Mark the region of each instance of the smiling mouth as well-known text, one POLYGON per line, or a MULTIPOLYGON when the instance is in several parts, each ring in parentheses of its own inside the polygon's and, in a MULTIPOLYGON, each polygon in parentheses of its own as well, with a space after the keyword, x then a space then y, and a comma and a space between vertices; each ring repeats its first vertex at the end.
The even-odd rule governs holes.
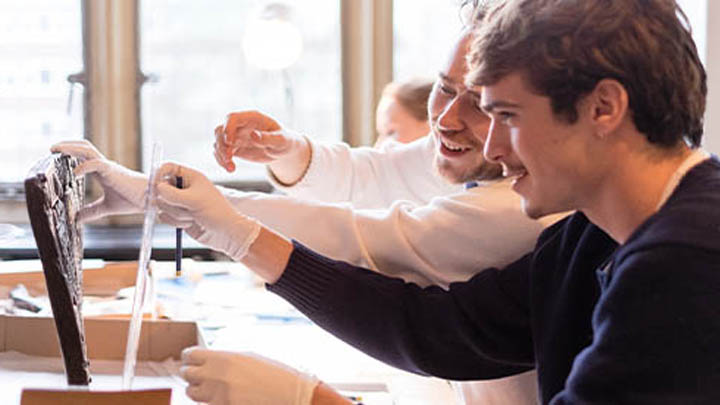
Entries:
POLYGON ((440 140, 441 149, 443 154, 451 156, 458 155, 462 154, 472 149, 472 148, 456 144, 449 142, 441 137, 440 140))
POLYGON ((502 163, 503 171, 503 177, 516 181, 524 177, 528 174, 527 170, 521 167, 509 167, 502 163))

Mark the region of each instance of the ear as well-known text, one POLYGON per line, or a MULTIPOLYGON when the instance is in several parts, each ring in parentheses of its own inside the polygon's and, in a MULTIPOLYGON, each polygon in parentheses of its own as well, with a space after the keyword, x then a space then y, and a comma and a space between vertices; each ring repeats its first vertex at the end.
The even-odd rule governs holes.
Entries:
POLYGON ((599 81, 592 92, 587 98, 590 111, 590 118, 596 129, 595 133, 602 137, 615 131, 620 125, 624 119, 628 111, 628 95, 626 89, 621 83, 614 79, 604 79, 599 81))

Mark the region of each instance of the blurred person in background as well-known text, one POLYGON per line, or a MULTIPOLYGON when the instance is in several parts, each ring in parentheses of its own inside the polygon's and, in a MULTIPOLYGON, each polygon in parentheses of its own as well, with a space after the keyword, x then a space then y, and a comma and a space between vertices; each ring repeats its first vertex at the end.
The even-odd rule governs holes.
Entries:
POLYGON ((390 82, 384 88, 376 110, 376 129, 378 136, 374 146, 379 148, 389 140, 405 144, 427 135, 430 131, 428 120, 428 100, 435 81, 428 79, 417 78, 404 82, 390 82))

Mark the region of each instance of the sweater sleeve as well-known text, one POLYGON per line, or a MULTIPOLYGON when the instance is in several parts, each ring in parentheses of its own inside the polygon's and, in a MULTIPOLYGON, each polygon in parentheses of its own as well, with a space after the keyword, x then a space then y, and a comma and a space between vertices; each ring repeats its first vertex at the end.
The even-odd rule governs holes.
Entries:
POLYGON ((389 364, 412 372, 459 380, 498 378, 528 370, 533 367, 533 353, 529 323, 528 292, 528 269, 530 257, 525 257, 502 271, 490 269, 481 272, 467 282, 451 284, 449 291, 433 286, 424 288, 318 255, 295 242, 295 247, 286 270, 276 284, 266 286, 271 291, 283 297, 319 325, 360 350, 389 364))
POLYGON ((307 201, 284 196, 224 191, 235 208, 290 238, 295 239, 323 255, 375 270, 423 286, 434 284, 446 288, 451 282, 467 280, 481 268, 505 266, 531 249, 543 226, 543 222, 531 220, 522 212, 520 198, 512 192, 507 181, 482 185, 463 193, 434 199, 428 205, 420 205, 407 201, 396 201, 389 209, 375 210, 357 210, 346 204, 333 204, 307 201))
POLYGON ((390 146, 380 149, 365 147, 352 148, 343 143, 330 144, 315 142, 311 142, 312 156, 307 172, 299 182, 289 187, 282 185, 269 176, 275 187, 294 197, 327 202, 349 202, 358 208, 385 208, 397 200, 407 200, 422 204, 429 202, 432 197, 462 191, 462 186, 448 184, 433 169, 434 141, 432 136, 427 136, 415 142, 406 145, 394 143, 390 146))
POLYGON ((603 293, 594 314, 593 323, 594 334, 593 343, 577 356, 565 387, 553 400, 552 404, 596 404, 619 403, 656 404, 720 403, 720 294, 720 263, 715 255, 706 250, 676 245, 663 245, 636 252, 626 257, 611 270, 609 279, 604 282, 603 293))

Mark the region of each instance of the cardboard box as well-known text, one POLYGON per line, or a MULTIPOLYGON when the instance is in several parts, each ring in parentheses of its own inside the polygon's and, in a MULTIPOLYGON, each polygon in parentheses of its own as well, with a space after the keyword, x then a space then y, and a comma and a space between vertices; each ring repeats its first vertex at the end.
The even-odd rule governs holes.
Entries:
MULTIPOLYGON (((54 321, 51 317, 0 315, 0 352, 16 352, 37 357, 60 358, 61 353, 54 321)), ((45 388, 23 390, 21 405, 70 404, 91 404, 96 405, 134 403, 169 405, 171 389, 146 389, 127 391, 94 391, 92 382, 89 391, 73 387, 69 389, 45 388)), ((179 361, 182 350, 187 347, 205 344, 196 322, 144 319, 142 324, 138 352, 138 362, 146 361, 161 362, 171 358, 179 361)), ((116 317, 84 317, 84 324, 87 348, 92 370, 93 361, 104 360, 124 361, 129 321, 129 314, 120 314, 116 317)), ((121 289, 133 285, 136 278, 137 262, 107 263, 102 267, 83 270, 83 289, 85 295, 112 295, 121 289)), ((45 292, 44 276, 40 267, 36 270, 29 269, 20 271, 0 272, 0 286, 12 287, 22 282, 34 296, 45 292)), ((173 399, 173 403, 183 402, 173 399)), ((23 382, 22 387, 29 386, 23 382)))
MULTIPOLYGON (((106 296, 113 295, 120 289, 135 285, 138 265, 136 261, 126 262, 113 262, 107 263, 99 262, 99 265, 93 265, 93 261, 88 261, 89 265, 83 264, 83 295, 90 295, 106 296)), ((0 285, 11 287, 23 283, 32 295, 47 295, 45 280, 42 265, 39 260, 28 260, 24 261, 0 263, 0 285)), ((150 262, 152 269, 154 263, 150 262)))
MULTIPOLYGON (((46 357, 60 357, 60 349, 53 319, 48 317, 24 317, 0 315, 0 352, 13 351, 33 356, 46 357)), ((182 322, 163 320, 145 320, 142 325, 138 355, 138 361, 150 361, 161 362, 170 358, 178 360, 183 349, 195 345, 205 345, 195 322, 182 322)), ((38 405, 64 403, 83 404, 107 404, 136 403, 169 405, 171 388, 161 389, 122 391, 80 391, 73 389, 63 390, 53 389, 35 389, 23 391, 21 405, 38 405)), ((128 325, 128 319, 103 319, 85 318, 85 326, 87 347, 92 367, 94 361, 103 360, 113 360, 120 361, 124 359, 128 325)))
MULTIPOLYGON (((48 317, 24 317, 0 315, 0 352, 13 351, 33 356, 46 357, 60 357, 60 349, 53 319, 48 317)), ((91 382, 90 391, 73 389, 62 390, 56 388, 23 390, 21 405, 39 405, 63 403, 100 405, 105 404, 138 403, 154 405, 170 405, 171 388, 161 389, 148 389, 128 391, 92 391, 93 387, 91 382)), ((138 353, 138 362, 145 361, 161 362, 170 358, 178 360, 184 348, 204 343, 196 323, 164 320, 145 320, 142 325, 138 353)), ((87 347, 92 369, 93 361, 104 360, 115 360, 120 361, 124 359, 129 321, 125 319, 84 318, 87 347)))
POLYGON ((28 389, 23 391, 21 401, 21 405, 114 405, 137 404, 170 404, 171 394, 170 390, 164 389, 144 390, 125 392, 92 392, 47 390, 28 389))
MULTIPOLYGON (((15 351, 29 355, 45 357, 60 357, 60 350, 54 320, 48 317, 24 317, 0 315, 0 351, 15 351)), ((164 320, 144 320, 142 324, 138 354, 138 361, 162 361, 169 358, 180 359, 180 354, 184 348, 196 345, 204 345, 203 341, 196 323, 164 320)), ((88 355, 90 359, 117 360, 124 360, 129 319, 84 318, 88 355)))

